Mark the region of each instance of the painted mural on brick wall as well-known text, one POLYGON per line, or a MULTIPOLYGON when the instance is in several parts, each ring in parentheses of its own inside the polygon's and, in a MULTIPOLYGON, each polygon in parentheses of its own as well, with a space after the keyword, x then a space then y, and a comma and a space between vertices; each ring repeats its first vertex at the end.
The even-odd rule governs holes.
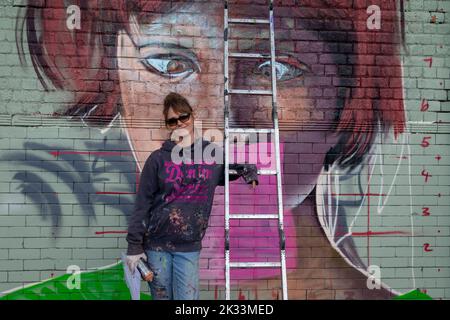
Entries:
MULTIPOLYGON (((448 163, 448 136, 429 129, 446 123, 438 111, 447 111, 448 67, 444 38, 435 39, 433 55, 424 55, 425 50, 415 51, 408 21, 411 2, 397 1, 304 0, 300 1, 275 1, 276 70, 280 127, 284 213, 286 226, 289 299, 391 299, 412 291, 438 298, 449 297, 449 261, 448 176, 443 173, 448 163), (438 88, 418 85, 425 73, 434 71, 438 88), (440 79, 437 69, 447 67, 447 78, 440 79)), ((2 128, 2 182, 8 182, 1 192, 0 278, 5 299, 100 298, 128 299, 119 257, 124 248, 128 217, 132 212, 141 169, 150 153, 169 137, 163 125, 162 103, 167 94, 174 91, 188 99, 204 132, 215 129, 223 132, 223 32, 223 1, 51 1, 28 1, 28 5, 16 9, 17 60, 32 77, 43 98, 32 112, 14 114, 16 125, 2 128), (97 270, 112 274, 106 284, 85 272, 97 270), (59 285, 77 274, 85 275, 79 286, 59 285), (65 95, 57 102, 44 98, 56 93, 65 95), (40 112, 42 105, 51 105, 53 110, 40 112)), ((224 188, 218 186, 201 256, 201 298, 224 299, 224 188)), ((277 223, 248 221, 232 224, 231 257, 237 261, 277 261, 279 256, 277 223)), ((258 188, 252 189, 241 181, 232 182, 231 212, 266 214, 277 212, 276 184, 274 178, 261 176, 258 188)), ((231 271, 233 295, 236 299, 280 299, 280 271, 267 269, 231 271)), ((248 95, 232 96, 230 119, 233 126, 263 128, 271 126, 271 99, 248 95)), ((263 59, 230 60, 230 87, 255 90, 271 88, 270 62, 263 59)), ((238 24, 230 29, 230 52, 269 53, 268 29, 238 24)), ((230 16, 265 18, 269 9, 259 1, 230 1, 230 16)), ((445 7, 439 4, 427 24, 444 27, 445 7)))

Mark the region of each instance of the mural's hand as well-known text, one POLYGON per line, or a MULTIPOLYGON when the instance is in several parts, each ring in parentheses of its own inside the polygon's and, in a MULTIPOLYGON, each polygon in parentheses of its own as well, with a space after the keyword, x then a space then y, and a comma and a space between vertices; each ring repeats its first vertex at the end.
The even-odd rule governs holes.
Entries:
POLYGON ((141 258, 142 258, 146 261, 147 261, 147 257, 145 253, 141 253, 143 254, 133 255, 128 255, 126 258, 126 262, 130 271, 134 274, 136 267, 140 259, 141 258))

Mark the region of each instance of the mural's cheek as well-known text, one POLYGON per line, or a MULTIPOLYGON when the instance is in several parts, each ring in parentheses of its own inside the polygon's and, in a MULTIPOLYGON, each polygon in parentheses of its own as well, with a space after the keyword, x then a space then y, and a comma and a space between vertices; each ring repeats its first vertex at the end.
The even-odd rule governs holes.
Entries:
POLYGON ((318 65, 317 59, 313 59, 311 54, 304 55, 300 52, 298 58, 308 65, 308 71, 301 76, 287 81, 279 81, 278 99, 280 112, 280 137, 286 142, 285 175, 289 189, 285 194, 289 202, 302 203, 315 187, 319 175, 323 167, 326 154, 338 142, 334 130, 338 108, 337 90, 333 87, 337 66, 331 63, 325 65, 318 65))
POLYGON ((290 179, 285 183, 289 184, 289 191, 285 192, 285 196, 291 201, 299 201, 296 203, 302 203, 306 197, 310 194, 316 185, 321 171, 325 163, 325 158, 327 153, 337 142, 337 137, 333 132, 331 126, 324 125, 322 120, 320 124, 312 119, 305 123, 298 119, 298 123, 299 131, 290 132, 292 131, 284 132, 282 130, 281 136, 288 142, 286 145, 286 152, 288 156, 285 163, 285 170, 286 176, 290 179))

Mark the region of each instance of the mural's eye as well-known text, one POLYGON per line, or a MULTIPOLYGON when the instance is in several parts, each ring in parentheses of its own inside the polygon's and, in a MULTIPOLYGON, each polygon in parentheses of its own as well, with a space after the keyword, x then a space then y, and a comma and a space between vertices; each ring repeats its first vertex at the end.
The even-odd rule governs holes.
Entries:
POLYGON ((143 64, 149 71, 168 78, 178 78, 183 79, 187 77, 191 74, 200 70, 199 66, 194 62, 190 59, 183 56, 178 55, 166 54, 158 54, 149 56, 141 60, 143 64))
MULTIPOLYGON (((276 61, 275 64, 276 73, 277 77, 277 81, 286 81, 303 76, 307 73, 311 72, 311 69, 305 64, 295 59, 291 58, 289 62, 276 61)), ((271 65, 269 60, 264 63, 257 65, 255 69, 255 73, 260 74, 270 79, 271 73, 271 65)))

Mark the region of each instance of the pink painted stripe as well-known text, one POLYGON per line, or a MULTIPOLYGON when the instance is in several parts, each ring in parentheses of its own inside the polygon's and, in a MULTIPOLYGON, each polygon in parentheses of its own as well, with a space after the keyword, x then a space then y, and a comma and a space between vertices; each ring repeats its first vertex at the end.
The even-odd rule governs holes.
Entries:
POLYGON ((95 192, 95 194, 137 194, 134 192, 95 192))
POLYGON ((78 154, 97 155, 116 156, 121 156, 123 155, 130 156, 133 154, 130 152, 116 152, 96 151, 62 151, 56 150, 58 151, 53 151, 49 153, 56 157, 62 154, 78 154))
POLYGON ((125 231, 99 231, 94 233, 97 235, 110 234, 126 234, 129 232, 125 231))
POLYGON ((399 231, 393 231, 379 232, 370 231, 366 232, 353 232, 352 235, 356 237, 373 236, 392 235, 410 235, 410 233, 409 232, 399 231))
POLYGON ((369 193, 364 194, 356 193, 346 193, 348 194, 340 193, 341 194, 332 193, 333 196, 339 195, 340 196, 364 196, 364 195, 369 197, 372 196, 386 196, 386 194, 369 193))
MULTIPOLYGON (((380 236, 387 235, 401 235, 410 236, 411 234, 410 232, 400 231, 378 231, 380 232, 370 231, 370 230, 367 232, 355 232, 351 233, 351 236, 358 237, 380 236)), ((342 233, 337 233, 336 236, 341 237, 339 236, 344 236, 347 234, 342 233)))

